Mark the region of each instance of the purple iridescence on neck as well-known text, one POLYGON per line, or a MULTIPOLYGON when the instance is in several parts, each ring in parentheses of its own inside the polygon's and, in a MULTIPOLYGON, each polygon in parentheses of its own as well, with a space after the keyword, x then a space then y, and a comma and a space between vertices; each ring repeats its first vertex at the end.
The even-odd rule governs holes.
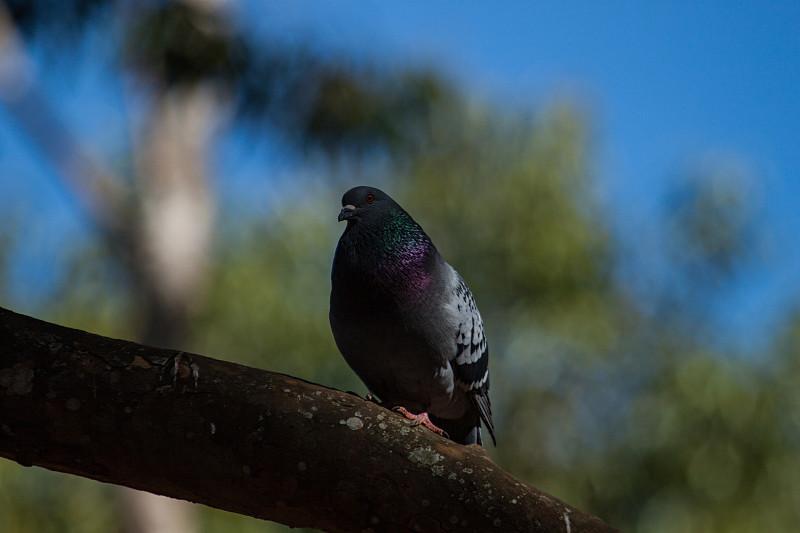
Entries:
POLYGON ((424 259, 429 247, 424 243, 414 243, 400 253, 400 262, 402 275, 409 291, 413 293, 421 293, 427 288, 431 280, 430 273, 425 271, 424 264, 424 259))
POLYGON ((431 280, 430 273, 426 271, 426 259, 431 251, 433 245, 418 225, 403 211, 394 211, 391 221, 386 225, 382 237, 384 251, 381 268, 390 280, 400 281, 404 290, 410 295, 419 294, 426 290, 431 280))

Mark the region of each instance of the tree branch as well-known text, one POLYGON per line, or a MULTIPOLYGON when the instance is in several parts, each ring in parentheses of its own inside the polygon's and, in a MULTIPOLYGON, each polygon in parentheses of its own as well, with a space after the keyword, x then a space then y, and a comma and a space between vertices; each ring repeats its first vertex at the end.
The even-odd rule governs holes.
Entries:
POLYGON ((66 328, 0 309, 0 455, 26 466, 36 466, 153 492, 292 526, 337 531, 565 531, 608 532, 614 530, 600 521, 517 479, 496 466, 481 447, 458 445, 421 428, 412 428, 404 418, 356 396, 287 376, 199 356, 149 347, 66 328))

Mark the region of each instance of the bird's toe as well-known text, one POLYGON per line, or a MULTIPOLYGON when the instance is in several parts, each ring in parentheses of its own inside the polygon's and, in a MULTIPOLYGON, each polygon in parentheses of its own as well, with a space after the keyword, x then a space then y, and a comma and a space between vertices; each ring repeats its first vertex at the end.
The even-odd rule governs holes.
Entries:
POLYGON ((412 426, 422 425, 435 433, 449 439, 449 437, 446 432, 433 423, 426 412, 421 413, 416 415, 411 413, 405 408, 401 406, 393 407, 393 410, 401 414, 406 418, 412 420, 412 426))

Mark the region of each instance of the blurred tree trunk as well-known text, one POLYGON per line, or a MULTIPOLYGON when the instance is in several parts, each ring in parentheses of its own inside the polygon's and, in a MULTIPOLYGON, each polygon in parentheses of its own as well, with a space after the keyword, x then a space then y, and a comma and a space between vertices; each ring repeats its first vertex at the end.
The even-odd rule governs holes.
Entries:
MULTIPOLYGON (((215 211, 215 205, 207 171, 208 146, 217 117, 218 102, 213 89, 198 84, 192 88, 176 87, 159 94, 150 114, 144 131, 137 172, 139 177, 140 197, 136 254, 132 266, 138 286, 137 293, 145 322, 142 343, 163 347, 180 347, 186 342, 188 321, 191 312, 200 302, 204 293, 215 211)), ((178 533, 196 530, 193 508, 185 502, 125 488, 120 488, 123 530, 128 533, 178 533)))
POLYGON ((138 240, 139 248, 135 267, 142 290, 140 294, 147 319, 141 342, 160 347, 179 347, 185 340, 189 315, 203 297, 216 208, 207 170, 207 157, 219 106, 213 90, 202 86, 189 88, 173 88, 160 95, 149 117, 140 153, 138 170, 141 198, 138 240))
MULTIPOLYGON (((212 83, 200 81, 194 84, 162 84, 156 80, 157 92, 143 131, 136 162, 140 188, 140 199, 136 255, 132 266, 138 286, 137 292, 144 319, 143 344, 162 347, 181 347, 187 339, 190 314, 200 303, 204 295, 216 208, 208 173, 208 156, 221 105, 212 83)), ((122 529, 127 533, 178 533, 194 531, 197 527, 194 508, 186 502, 122 487, 120 491, 122 529)), ((189 8, 213 14, 223 3, 217 0, 182 0, 189 8)))

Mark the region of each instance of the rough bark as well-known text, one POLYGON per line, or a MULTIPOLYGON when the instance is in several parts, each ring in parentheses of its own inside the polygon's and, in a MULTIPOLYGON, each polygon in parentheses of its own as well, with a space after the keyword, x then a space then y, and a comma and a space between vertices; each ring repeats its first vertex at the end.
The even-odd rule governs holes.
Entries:
POLYGON ((500 469, 480 446, 460 446, 420 427, 412 428, 403 417, 356 396, 287 376, 192 354, 158 349, 66 328, 0 309, 0 455, 26 466, 33 465, 157 493, 284 524, 333 531, 478 531, 605 532, 614 530, 600 521, 517 479, 500 469))

